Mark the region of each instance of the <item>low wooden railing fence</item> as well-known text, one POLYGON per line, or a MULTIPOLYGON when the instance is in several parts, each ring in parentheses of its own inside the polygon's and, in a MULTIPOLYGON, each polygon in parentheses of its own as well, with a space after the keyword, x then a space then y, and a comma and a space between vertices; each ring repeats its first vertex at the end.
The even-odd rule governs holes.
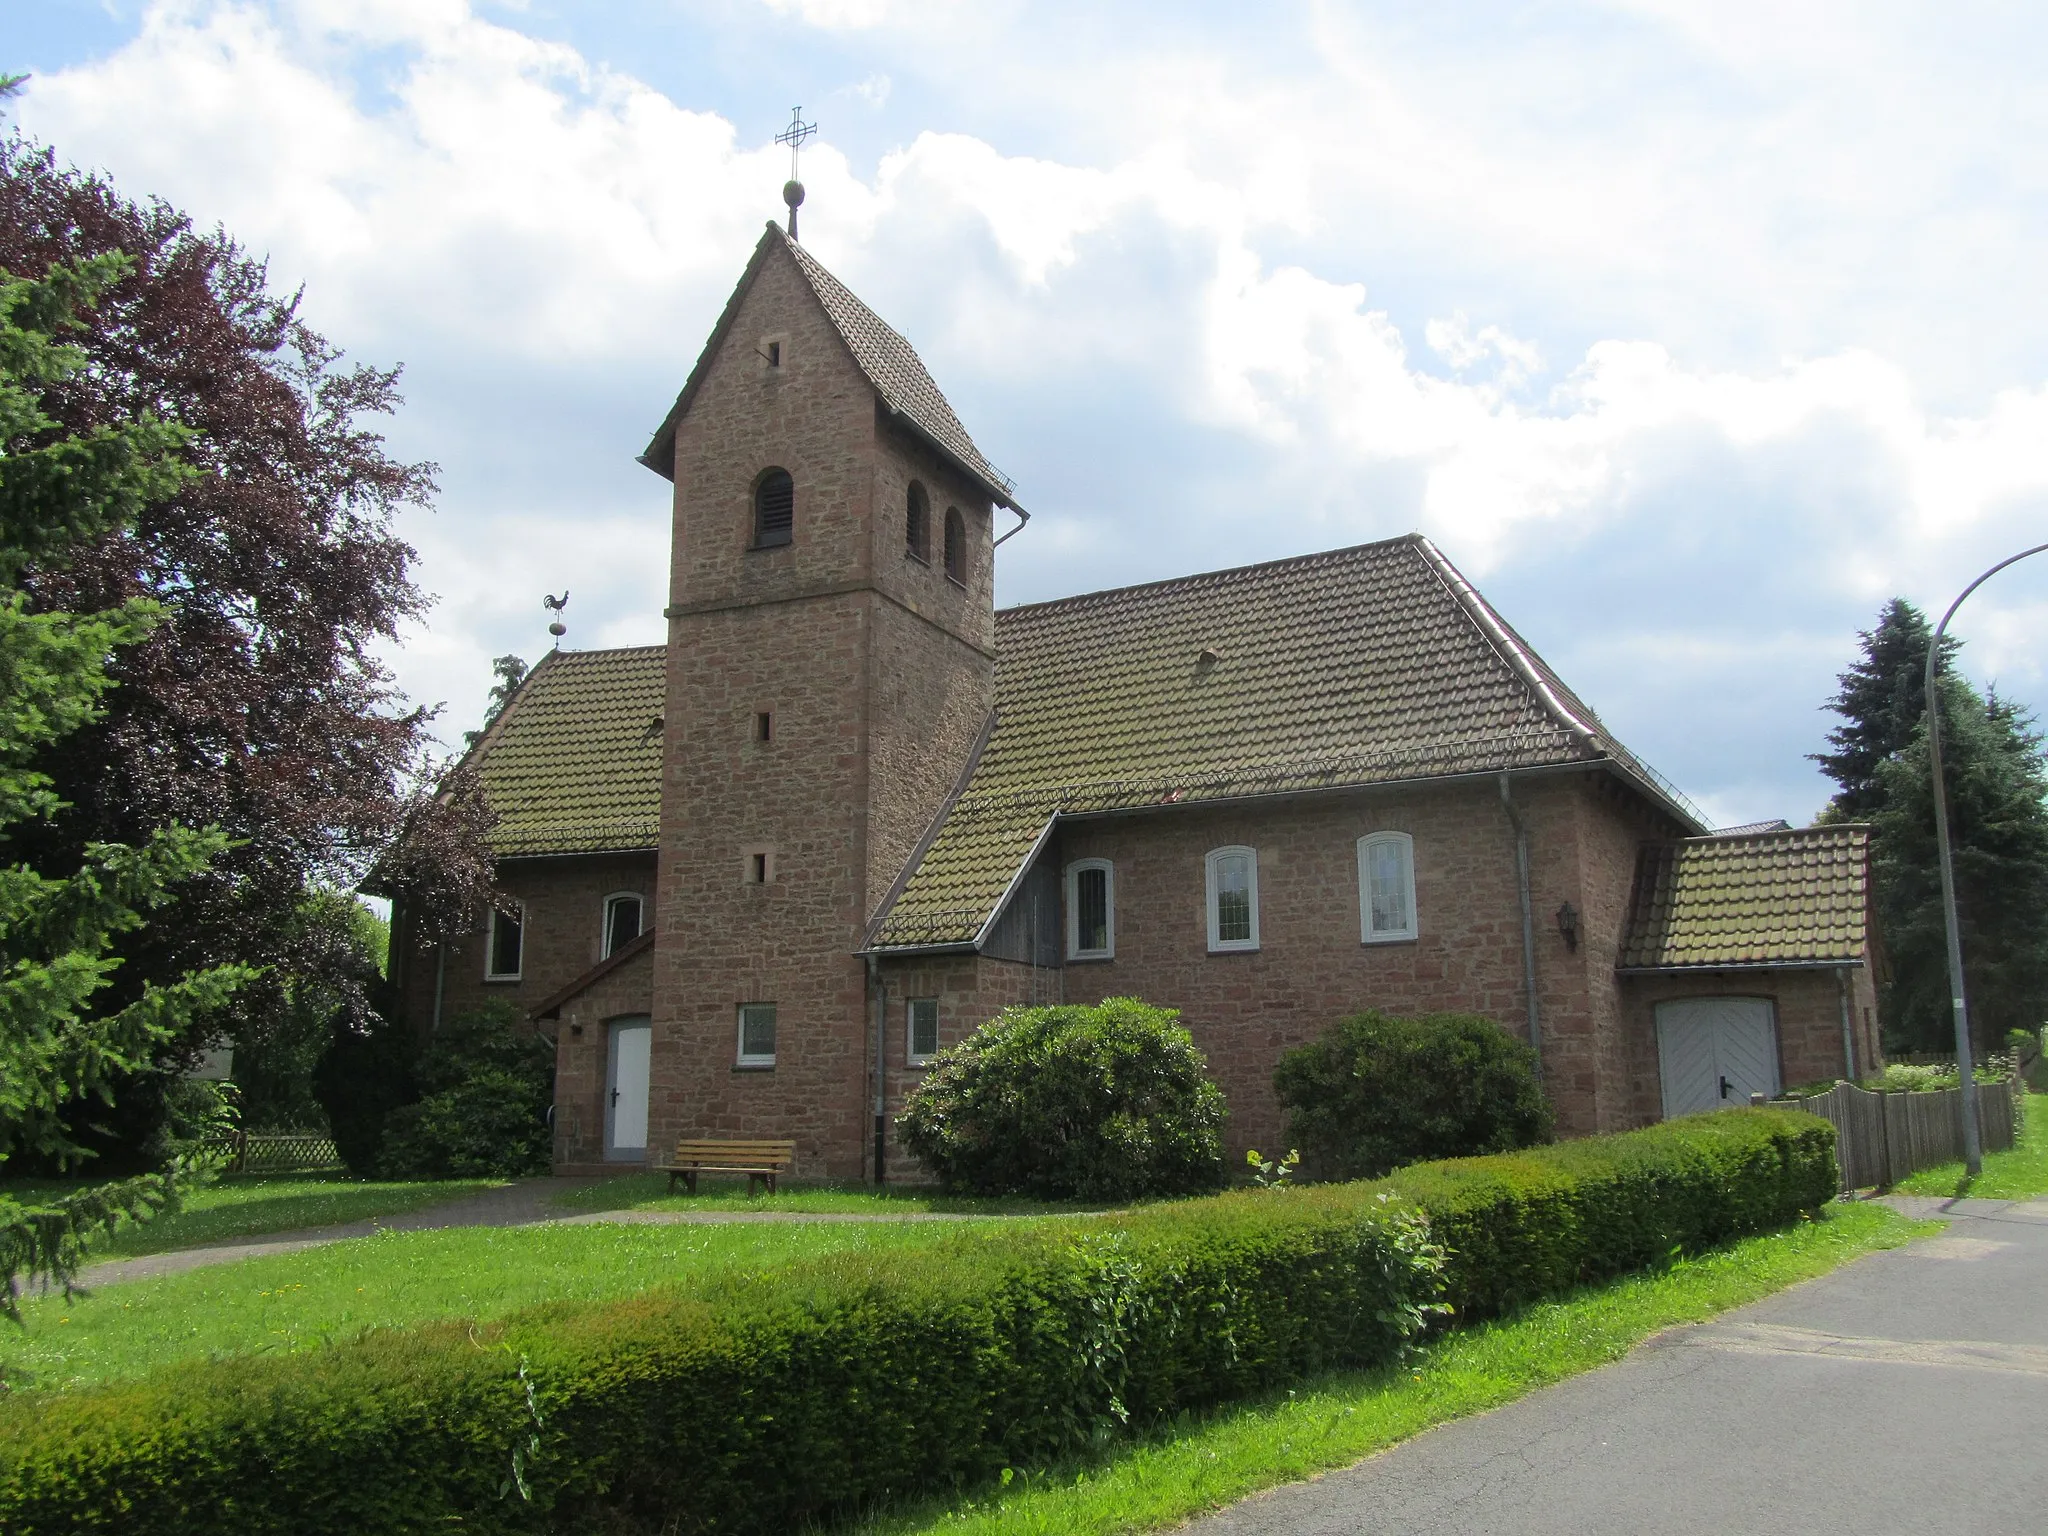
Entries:
MULTIPOLYGON (((1866 1188, 1888 1188, 1914 1172, 1964 1158, 1961 1088, 1921 1092, 1872 1092, 1843 1081, 1822 1095, 1778 1102, 1829 1119, 1837 1130, 1837 1158, 1843 1193, 1866 1188)), ((2012 1080, 1978 1084, 1977 1105, 1982 1151, 2008 1151, 2015 1146, 2019 1096, 2012 1080)))
POLYGON ((251 1133, 238 1131, 209 1144, 208 1150, 226 1157, 228 1172, 266 1174, 331 1171, 344 1166, 332 1137, 321 1133, 251 1133))

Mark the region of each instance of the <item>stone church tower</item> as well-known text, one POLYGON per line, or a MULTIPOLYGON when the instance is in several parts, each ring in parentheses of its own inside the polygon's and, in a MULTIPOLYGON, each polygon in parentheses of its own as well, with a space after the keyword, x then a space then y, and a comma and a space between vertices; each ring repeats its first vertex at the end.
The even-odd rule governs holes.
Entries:
POLYGON ((855 1177, 871 1170, 870 1076, 876 1051, 863 934, 970 765, 991 721, 994 676, 993 559, 996 508, 1012 506, 1008 485, 981 456, 909 345, 771 223, 670 414, 641 461, 674 482, 654 971, 649 1147, 659 1149, 679 1135, 795 1137, 803 1170, 855 1177))

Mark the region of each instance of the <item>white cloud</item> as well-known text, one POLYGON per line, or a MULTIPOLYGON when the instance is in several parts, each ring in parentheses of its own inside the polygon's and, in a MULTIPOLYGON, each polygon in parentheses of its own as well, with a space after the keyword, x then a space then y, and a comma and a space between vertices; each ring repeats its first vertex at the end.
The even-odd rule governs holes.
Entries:
MULTIPOLYGON (((918 342, 955 395, 1010 414, 966 414, 1042 515, 1008 569, 1037 584, 1093 585, 1423 526, 1475 571, 1504 578, 1567 550, 1591 570, 1606 548, 1706 582, 1697 550, 1738 535, 1764 543, 1758 561, 1828 617, 1742 596, 1740 563, 1701 613, 1553 617, 1708 688, 1737 686, 1738 660, 1778 633, 1809 672, 1885 594, 1948 592, 2048 505, 2048 388, 2024 372, 1962 390, 1927 384, 1920 343, 1850 342, 1833 256, 1898 221, 1855 176, 1839 179, 1840 223, 1784 237, 1784 211, 1847 153, 1808 97, 1818 42, 1645 4, 1649 28, 1693 39, 1718 70, 1761 94, 1759 142, 1731 143, 1702 98, 1604 127, 1577 113, 1581 90, 1612 95, 1612 59, 1594 48, 1519 74, 1485 73, 1486 59, 1400 56, 1369 22, 1329 7, 1313 12, 1314 70, 1288 85, 1189 47, 1054 57, 1063 111, 1124 80, 1104 123, 1145 122, 1109 163, 1005 149, 971 132, 918 131, 859 177, 829 135, 805 153, 806 230, 822 256, 918 342), (1142 467, 1143 503, 1111 505, 1107 489, 1119 453, 1142 467), (1765 183, 1773 137, 1808 126, 1783 183, 1765 183), (1308 520, 1244 520, 1245 501, 1307 508, 1308 520), (1080 484, 1098 503, 1050 506, 1032 489, 1080 484)), ((616 69, 445 0, 308 0, 274 7, 193 1, 152 7, 131 43, 104 58, 39 77, 20 114, 33 133, 272 252, 281 285, 307 280, 313 320, 356 355, 415 364, 404 447, 448 465, 442 512, 411 531, 443 608, 397 661, 418 697, 481 701, 491 654, 534 644, 541 588, 571 586, 574 644, 658 640, 667 489, 630 463, 694 356, 787 172, 785 153, 616 69)), ((768 0, 774 12, 835 32, 926 26, 941 63, 987 20, 929 0, 768 0)), ((1981 656, 2025 678, 2048 637, 2048 605, 2028 605, 1983 598, 1981 656)), ((904 67, 852 66, 845 90, 882 114, 930 89, 904 67)), ((1645 730, 1687 711, 1644 689, 1645 730)), ((1864 89, 1885 67, 1874 44, 1851 61, 1864 89)), ((1020 48, 1015 73, 1034 81, 1047 56, 1020 48)), ((1609 715, 1637 708, 1617 668, 1609 715)), ((1902 257, 1919 271, 1947 247, 1923 244, 1902 257)))

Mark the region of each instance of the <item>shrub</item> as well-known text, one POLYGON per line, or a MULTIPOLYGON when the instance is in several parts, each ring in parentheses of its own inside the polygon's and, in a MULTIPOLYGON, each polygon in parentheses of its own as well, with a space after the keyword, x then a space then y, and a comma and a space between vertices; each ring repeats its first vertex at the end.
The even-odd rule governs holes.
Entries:
POLYGON ((1537 1086, 1534 1052, 1489 1020, 1475 1015, 1433 1014, 1408 1020, 1370 1011, 1340 1021, 1323 1038, 1285 1053, 1274 1076, 1280 1102, 1290 1110, 1290 1136, 1319 1178, 1371 1178, 1416 1161, 1503 1152, 1552 1140, 1552 1115, 1537 1086))
POLYGON ((1271 1388, 1317 1369, 1388 1362, 1422 1325, 1440 1261, 1417 1218, 1364 1190, 1286 1202, 1248 1192, 1109 1218, 966 1233, 920 1253, 917 1264, 851 1251, 769 1272, 738 1273, 694 1296, 666 1288, 614 1303, 543 1307, 488 1328, 462 1323, 380 1332, 315 1352, 191 1363, 130 1384, 0 1401, 0 1526, 15 1536, 92 1531, 285 1533, 578 1530, 600 1524, 597 1503, 657 1527, 681 1512, 686 1530, 770 1531, 915 1488, 1033 1463, 1143 1421, 1271 1388))
POLYGON ((1518 1154, 1418 1166, 1376 1183, 1241 1192, 1114 1216, 966 1232, 920 1253, 916 1265, 852 1250, 774 1271, 734 1273, 693 1296, 669 1288, 606 1304, 552 1304, 501 1322, 376 1331, 319 1351, 193 1362, 126 1384, 0 1399, 0 1527, 14 1536, 142 1530, 160 1536, 232 1530, 247 1536, 466 1530, 480 1533, 615 1528, 611 1510, 656 1528, 734 1532, 776 1530, 894 1496, 1033 1463, 1160 1417, 1274 1388, 1315 1369, 1386 1362, 1416 1333, 1440 1281, 1460 1317, 1485 1316, 1569 1287, 1788 1222, 1830 1200, 1836 1188, 1830 1124, 1790 1110, 1735 1110, 1518 1154), (1427 1214, 1427 1242, 1407 1203, 1427 1214))
POLYGON ((551 1159, 551 1137, 546 1116, 553 1092, 554 1047, 544 1038, 523 1027, 516 1011, 506 1004, 494 1004, 458 1017, 420 1052, 414 1075, 423 1096, 415 1103, 394 1108, 384 1117, 379 1170, 387 1178, 512 1177, 547 1172, 551 1159))
POLYGON ((906 1145, 949 1190, 1104 1200, 1191 1193, 1215 1188, 1222 1183, 1221 1128, 1225 1110, 1221 1092, 1205 1075, 1206 1061, 1172 1010, 1153 1008, 1133 998, 1113 998, 1096 1005, 1009 1009, 934 1059, 897 1123, 906 1145))
POLYGON ((1737 1109, 1679 1119, 1631 1133, 1599 1136, 1502 1155, 1426 1163, 1401 1169, 1370 1186, 1427 1211, 1433 1236, 1449 1251, 1444 1299, 1464 1318, 1492 1316, 1572 1286, 1667 1262, 1676 1252, 1695 1252, 1743 1235, 1782 1226, 1827 1204, 1837 1192, 1834 1128, 1824 1119, 1788 1109, 1737 1109))
POLYGON ((334 1036, 313 1071, 312 1091, 322 1109, 342 1160, 358 1179, 378 1176, 386 1118, 399 1107, 416 1101, 420 1093, 414 1078, 415 1051, 408 1031, 374 1014, 362 1030, 346 1019, 337 1022, 334 1036))

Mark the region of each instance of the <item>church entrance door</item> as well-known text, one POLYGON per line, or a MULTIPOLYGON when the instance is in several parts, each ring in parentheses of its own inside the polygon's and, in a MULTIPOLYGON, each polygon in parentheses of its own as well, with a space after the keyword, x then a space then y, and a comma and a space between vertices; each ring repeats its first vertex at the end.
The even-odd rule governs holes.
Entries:
POLYGON ((605 1156, 607 1161, 644 1162, 647 1148, 651 1045, 651 1023, 645 1016, 616 1020, 609 1025, 607 1089, 605 1112, 605 1156))

